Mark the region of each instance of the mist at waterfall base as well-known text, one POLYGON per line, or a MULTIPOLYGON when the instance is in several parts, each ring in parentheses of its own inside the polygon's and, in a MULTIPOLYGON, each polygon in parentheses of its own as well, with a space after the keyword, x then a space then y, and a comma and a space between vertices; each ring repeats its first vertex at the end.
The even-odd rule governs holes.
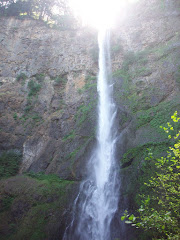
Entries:
POLYGON ((67 228, 64 235, 63 240, 108 240, 112 239, 112 221, 118 208, 120 183, 119 176, 119 169, 115 157, 116 139, 117 137, 115 124, 116 112, 116 107, 113 98, 113 86, 111 76, 110 44, 109 31, 105 29, 100 31, 98 37, 99 49, 99 63, 98 86, 97 88, 99 97, 98 112, 97 143, 95 149, 94 149, 87 165, 88 173, 88 177, 81 183, 79 193, 74 203, 73 210, 73 215, 71 224, 67 228))

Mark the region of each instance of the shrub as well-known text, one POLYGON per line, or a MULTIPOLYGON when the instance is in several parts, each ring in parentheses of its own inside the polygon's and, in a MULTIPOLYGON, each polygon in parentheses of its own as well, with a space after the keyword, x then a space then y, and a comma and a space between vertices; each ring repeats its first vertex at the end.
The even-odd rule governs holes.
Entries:
POLYGON ((5 152, 0 155, 0 178, 8 177, 16 175, 18 173, 20 161, 21 161, 21 154, 16 153, 12 151, 8 152, 5 152))
POLYGON ((16 112, 15 114, 14 112, 13 116, 14 120, 17 120, 18 117, 16 112))
POLYGON ((29 97, 34 96, 40 91, 41 87, 41 85, 40 84, 35 82, 34 80, 30 80, 28 83, 29 93, 28 95, 29 97))
POLYGON ((57 76, 54 80, 54 84, 57 85, 64 85, 65 84, 67 80, 63 77, 61 76, 57 76))
POLYGON ((35 77, 38 82, 40 82, 44 81, 45 76, 46 75, 42 73, 40 74, 36 74, 35 77))

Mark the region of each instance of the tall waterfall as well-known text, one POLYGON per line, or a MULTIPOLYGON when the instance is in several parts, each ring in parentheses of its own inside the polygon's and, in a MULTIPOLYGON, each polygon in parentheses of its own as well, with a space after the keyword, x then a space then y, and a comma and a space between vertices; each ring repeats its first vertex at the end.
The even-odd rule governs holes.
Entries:
POLYGON ((73 219, 69 227, 67 228, 63 240, 111 240, 111 223, 118 206, 119 191, 118 170, 114 155, 115 151, 116 137, 115 123, 116 109, 113 99, 113 85, 111 81, 111 68, 110 55, 109 32, 106 30, 101 30, 98 37, 99 49, 99 63, 98 86, 97 88, 99 97, 98 110, 98 120, 97 141, 97 145, 93 152, 88 164, 88 170, 89 174, 88 178, 81 183, 80 190, 74 204, 74 214, 73 219))

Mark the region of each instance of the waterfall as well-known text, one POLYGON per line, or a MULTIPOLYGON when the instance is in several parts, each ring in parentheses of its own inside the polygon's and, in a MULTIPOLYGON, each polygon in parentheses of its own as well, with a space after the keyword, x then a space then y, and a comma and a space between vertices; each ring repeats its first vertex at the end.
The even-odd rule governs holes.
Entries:
POLYGON ((74 203, 74 214, 73 219, 70 225, 66 230, 63 240, 111 240, 111 222, 118 208, 119 190, 118 168, 115 157, 116 133, 115 123, 116 109, 113 99, 113 85, 111 81, 111 69, 109 36, 109 32, 106 30, 101 30, 98 35, 99 51, 99 65, 98 84, 97 88, 99 97, 98 110, 98 121, 97 140, 97 144, 88 163, 88 170, 89 174, 88 178, 81 183, 80 190, 78 195, 74 203))

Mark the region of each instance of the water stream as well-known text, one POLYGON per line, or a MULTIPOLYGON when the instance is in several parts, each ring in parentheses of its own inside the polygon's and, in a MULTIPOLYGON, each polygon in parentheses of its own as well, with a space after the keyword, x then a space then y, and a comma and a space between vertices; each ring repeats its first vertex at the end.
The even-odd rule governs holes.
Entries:
POLYGON ((98 117, 97 140, 97 144, 87 165, 89 174, 88 178, 81 183, 80 190, 74 204, 74 215, 71 224, 66 230, 63 240, 111 240, 111 226, 112 220, 118 208, 119 190, 118 168, 115 157, 116 135, 115 121, 116 113, 116 107, 113 100, 113 85, 111 81, 110 45, 109 32, 105 29, 100 31, 98 36, 99 52, 99 64, 98 85, 97 89, 99 98, 98 107, 98 117))

